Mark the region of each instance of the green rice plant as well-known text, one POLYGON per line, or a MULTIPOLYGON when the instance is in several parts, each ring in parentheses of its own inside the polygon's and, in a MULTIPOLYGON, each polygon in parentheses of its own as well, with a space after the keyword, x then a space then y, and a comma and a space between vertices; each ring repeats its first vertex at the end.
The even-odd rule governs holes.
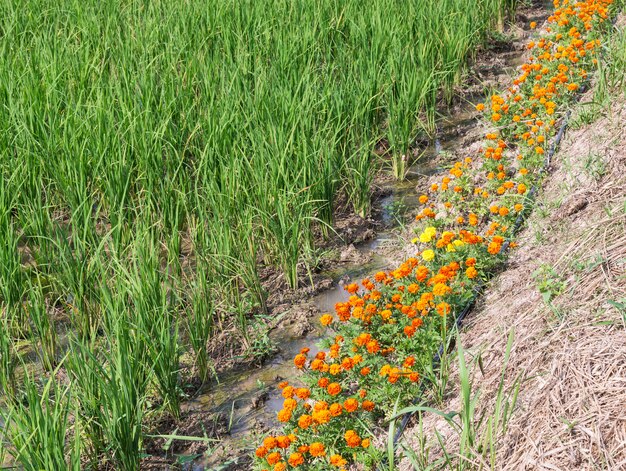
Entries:
POLYGON ((102 365, 102 355, 95 338, 89 339, 74 337, 69 340, 69 349, 65 365, 72 382, 73 401, 75 414, 85 437, 83 449, 88 460, 93 463, 99 462, 108 446, 106 425, 112 423, 106 416, 108 412, 103 408, 105 389, 108 386, 102 365))
POLYGON ((30 320, 31 328, 34 336, 39 344, 38 352, 44 369, 52 372, 57 365, 56 354, 58 340, 54 321, 48 311, 48 307, 45 300, 41 285, 38 283, 30 283, 28 290, 28 302, 23 305, 30 320))
POLYGON ((12 185, 19 185, 15 181, 17 177, 16 172, 6 177, 7 183, 0 188, 0 232, 3 238, 3 242, 0 246, 0 311, 8 321, 7 326, 13 334, 23 336, 27 335, 26 325, 22 310, 20 309, 24 291, 25 276, 21 263, 21 255, 19 249, 19 238, 10 214, 15 210, 16 198, 15 192, 11 190, 12 185))
POLYGON ((16 379, 15 372, 18 361, 14 346, 8 321, 5 316, 0 316, 0 391, 4 397, 13 397, 16 392, 16 379))
POLYGON ((157 390, 164 403, 164 407, 175 417, 179 417, 181 392, 179 384, 179 358, 180 354, 179 337, 179 321, 174 315, 178 302, 175 286, 168 289, 168 280, 159 267, 160 262, 157 250, 158 243, 155 239, 155 233, 151 227, 141 231, 132 256, 134 260, 132 270, 126 271, 122 265, 116 271, 124 275, 122 293, 127 294, 130 305, 123 315, 133 317, 133 324, 126 327, 136 329, 137 336, 146 342, 143 359, 146 363, 143 368, 153 373, 157 390))
POLYGON ((231 304, 248 310, 250 301, 239 292, 245 288, 263 311, 264 299, 258 278, 258 260, 282 268, 291 287, 296 285, 297 270, 313 247, 311 231, 315 225, 328 235, 335 197, 345 181, 355 211, 365 215, 368 203, 365 192, 373 170, 366 146, 345 147, 342 136, 356 128, 364 131, 358 142, 370 144, 370 136, 391 142, 394 174, 401 179, 411 161, 416 136, 434 132, 438 93, 445 89, 448 99, 469 56, 495 22, 514 7, 515 1, 481 0, 468 10, 464 0, 393 2, 383 5, 352 0, 291 3, 277 0, 267 5, 221 1, 209 11, 197 0, 181 4, 161 0, 147 8, 134 2, 122 10, 92 1, 80 7, 68 0, 50 9, 40 0, 27 0, 20 5, 4 2, 0 94, 8 105, 0 111, 0 148, 3 172, 19 168, 9 193, 19 200, 13 216, 25 234, 41 269, 57 281, 74 317, 84 331, 97 325, 97 293, 92 292, 92 269, 105 254, 96 250, 103 232, 109 232, 115 251, 121 254, 134 238, 134 223, 150 214, 162 229, 171 275, 181 277, 181 244, 194 216, 202 219, 201 231, 216 243, 202 263, 210 263, 231 304), (249 256, 249 240, 241 239, 242 228, 255 228, 254 252, 249 256), (245 274, 234 273, 232 259, 240 262, 245 274), (124 28, 136 34, 118 35, 124 28))
POLYGON ((372 144, 367 142, 362 142, 356 139, 352 142, 356 145, 349 147, 355 149, 347 161, 349 162, 349 170, 346 179, 346 184, 348 197, 351 202, 354 209, 355 213, 364 218, 368 216, 371 206, 371 186, 373 182, 374 174, 372 154, 373 154, 372 144))
MULTIPOLYGON (((187 340, 194 355, 194 363, 200 379, 204 384, 209 378, 209 374, 211 371, 211 363, 209 354, 207 349, 209 340, 215 328, 214 322, 216 314, 213 305, 213 294, 208 279, 201 271, 196 278, 196 283, 192 288, 189 305, 183 321, 187 340)), ((198 270, 202 270, 199 265, 198 270)))
POLYGON ((98 462, 102 453, 120 469, 135 470, 139 468, 143 441, 142 422, 146 405, 150 375, 147 347, 150 343, 141 330, 130 321, 131 316, 124 298, 113 295, 110 290, 102 288, 105 311, 103 315, 103 326, 108 344, 96 349, 92 340, 81 338, 73 340, 68 359, 68 372, 71 376, 77 413, 88 438, 93 463, 98 462))
POLYGON ((70 242, 66 237, 61 236, 56 239, 59 256, 56 260, 56 272, 53 277, 56 286, 68 311, 74 329, 83 336, 88 337, 99 329, 99 306, 96 289, 98 277, 104 275, 97 270, 102 267, 102 261, 97 257, 98 247, 93 247, 88 240, 77 238, 70 242))
POLYGON ((64 388, 57 384, 54 376, 48 379, 41 390, 32 378, 26 373, 23 382, 24 398, 10 401, 4 420, 4 431, 10 455, 23 469, 31 471, 55 471, 60 469, 81 470, 80 456, 82 444, 79 430, 71 426, 69 420, 71 406, 69 386, 64 388))

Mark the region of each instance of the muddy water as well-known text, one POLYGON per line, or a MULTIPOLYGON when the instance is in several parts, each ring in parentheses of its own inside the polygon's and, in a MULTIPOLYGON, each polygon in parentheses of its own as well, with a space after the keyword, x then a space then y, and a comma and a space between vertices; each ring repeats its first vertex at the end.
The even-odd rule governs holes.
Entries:
MULTIPOLYGON (((272 340, 280 351, 260 368, 238 371, 222 377, 219 383, 185 404, 185 409, 209 411, 223 414, 228 422, 229 434, 220 441, 221 453, 195 461, 185 469, 196 471, 204 469, 228 469, 257 442, 256 435, 265 428, 277 425, 276 414, 282 407, 283 400, 276 385, 282 380, 297 381, 297 371, 293 365, 293 357, 304 347, 309 347, 314 355, 317 351, 317 344, 324 334, 321 330, 315 330, 302 338, 283 331, 272 334, 272 340)), ((332 287, 313 297, 310 301, 322 312, 333 312, 335 303, 347 300, 348 296, 342 287, 346 280, 357 280, 381 270, 391 269, 394 263, 385 256, 385 245, 398 239, 396 231, 414 215, 419 205, 416 185, 419 179, 440 172, 439 161, 442 153, 462 153, 462 143, 469 138, 479 138, 481 131, 477 126, 476 115, 473 104, 483 100, 484 96, 476 95, 452 114, 442 120, 436 138, 424 151, 418 162, 411 167, 404 182, 390 182, 385 189, 386 196, 375 202, 375 209, 383 228, 374 239, 360 244, 356 248, 367 262, 342 266, 339 270, 323 273, 334 281, 332 287)), ((502 54, 505 63, 494 73, 497 83, 504 76, 511 76, 522 62, 522 52, 517 51, 502 54)), ((238 466, 231 469, 245 469, 238 466)))

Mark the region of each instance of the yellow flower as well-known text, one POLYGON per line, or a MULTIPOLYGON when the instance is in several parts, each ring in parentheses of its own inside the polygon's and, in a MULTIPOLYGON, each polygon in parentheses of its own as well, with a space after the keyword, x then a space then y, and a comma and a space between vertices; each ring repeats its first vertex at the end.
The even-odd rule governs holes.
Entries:
POLYGON ((417 238, 413 238, 411 241, 412 244, 417 244, 417 243, 419 239, 416 237, 417 238))
POLYGON ((436 228, 435 228, 431 226, 426 228, 419 238, 420 242, 424 243, 428 243, 429 242, 435 237, 436 233, 436 228))
POLYGON ((456 247, 461 247, 465 245, 465 244, 462 240, 458 239, 457 239, 452 242, 456 247))
POLYGON ((449 243, 448 245, 447 243, 446 250, 448 252, 456 252, 455 246, 451 243, 449 243))
POLYGON ((423 260, 428 262, 429 261, 433 260, 435 256, 435 252, 432 250, 430 249, 423 251, 422 256, 423 260))

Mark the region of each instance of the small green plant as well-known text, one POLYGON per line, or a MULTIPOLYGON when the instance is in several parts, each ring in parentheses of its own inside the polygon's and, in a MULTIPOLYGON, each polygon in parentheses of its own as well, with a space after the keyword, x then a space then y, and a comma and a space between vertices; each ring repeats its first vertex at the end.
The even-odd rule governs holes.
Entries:
POLYGON ((398 412, 394 417, 409 413, 418 413, 417 439, 420 446, 419 450, 409 450, 408 446, 403 446, 404 454, 416 469, 447 469, 460 471, 467 469, 483 468, 487 462, 491 470, 496 468, 498 441, 507 431, 509 421, 516 407, 522 375, 518 375, 510 387, 505 388, 505 375, 509 361, 515 333, 511 330, 504 354, 500 382, 491 406, 483 404, 484 412, 477 416, 476 411, 481 399, 480 391, 474 392, 469 369, 465 359, 465 352, 457 335, 457 362, 460 385, 459 394, 461 403, 459 411, 446 412, 424 405, 408 407, 398 412), (428 444, 423 425, 423 414, 434 414, 443 418, 459 436, 458 450, 453 452, 446 447, 440 434, 435 428, 433 432, 444 456, 430 463, 428 444))
POLYGON ((622 318, 623 327, 626 329, 626 298, 623 298, 619 300, 607 300, 608 303, 612 306, 621 314, 622 318))
POLYGON ((562 314, 558 308, 553 302, 555 298, 564 293, 567 287, 567 283, 560 277, 553 268, 547 265, 543 265, 532 274, 537 284, 537 287, 545 304, 550 308, 557 318, 561 318, 562 314))

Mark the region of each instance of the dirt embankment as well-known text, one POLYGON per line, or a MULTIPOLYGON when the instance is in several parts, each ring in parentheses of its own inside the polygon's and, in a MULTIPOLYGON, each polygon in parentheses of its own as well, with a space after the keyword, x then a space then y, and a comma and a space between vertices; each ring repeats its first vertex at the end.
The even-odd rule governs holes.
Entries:
MULTIPOLYGON (((572 125, 554 159, 533 213, 518 238, 520 245, 510 253, 509 267, 493 280, 480 304, 467 320, 460 338, 469 363, 481 356, 481 367, 475 362, 471 374, 474 392, 480 391, 480 400, 475 415, 476 419, 492 412, 501 376, 508 336, 513 329, 514 337, 511 355, 505 375, 505 388, 511 388, 518 377, 522 377, 517 406, 505 435, 498 438, 496 468, 510 470, 626 470, 626 128, 626 97, 615 97, 594 122, 590 123, 589 104, 594 98, 591 91, 576 108, 571 120, 572 125)), ((423 419, 423 435, 415 422, 404 434, 410 447, 419 451, 418 436, 426 437, 431 461, 441 458, 442 451, 434 432, 438 430, 448 453, 458 453, 458 435, 438 415, 426 414, 423 419)), ((459 411, 461 407, 457 369, 452 365, 449 392, 438 410, 459 411)), ((405 459, 400 469, 409 470, 414 468, 405 459)))

